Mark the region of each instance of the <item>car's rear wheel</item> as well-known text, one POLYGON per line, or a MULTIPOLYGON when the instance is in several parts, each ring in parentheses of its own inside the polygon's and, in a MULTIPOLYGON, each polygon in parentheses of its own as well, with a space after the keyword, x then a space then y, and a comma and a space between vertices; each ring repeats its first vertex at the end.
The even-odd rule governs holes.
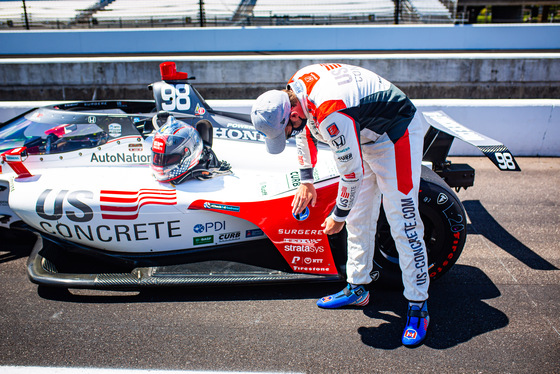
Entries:
MULTIPOLYGON (((459 257, 464 247, 467 231, 466 215, 463 205, 450 187, 434 172, 426 167, 422 167, 422 173, 419 197, 419 208, 424 226, 424 238, 427 248, 429 272, 431 280, 438 279, 452 267, 459 257)), ((399 263, 398 255, 385 214, 382 210, 379 218, 376 235, 375 252, 373 263, 372 279, 382 283, 402 286, 402 278, 399 263)))

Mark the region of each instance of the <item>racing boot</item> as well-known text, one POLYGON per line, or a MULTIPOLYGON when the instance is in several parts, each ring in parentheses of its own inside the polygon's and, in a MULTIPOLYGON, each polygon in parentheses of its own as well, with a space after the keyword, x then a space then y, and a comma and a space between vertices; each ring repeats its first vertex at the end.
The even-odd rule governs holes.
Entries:
POLYGON ((420 308, 419 303, 415 303, 409 302, 407 314, 407 322, 403 333, 402 340, 403 345, 410 347, 414 347, 419 345, 425 339, 430 319, 429 316, 427 306, 427 301, 424 301, 420 308))
POLYGON ((358 286, 353 288, 349 283, 343 290, 335 294, 323 297, 317 301, 317 306, 324 308, 332 309, 350 305, 360 306, 364 306, 368 304, 369 300, 369 292, 362 286, 358 286))

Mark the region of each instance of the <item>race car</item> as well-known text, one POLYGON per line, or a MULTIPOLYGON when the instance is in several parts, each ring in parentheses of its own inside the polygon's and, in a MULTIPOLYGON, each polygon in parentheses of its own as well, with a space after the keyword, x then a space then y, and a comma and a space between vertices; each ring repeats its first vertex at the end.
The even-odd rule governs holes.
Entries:
MULTIPOLYGON (((328 147, 320 148, 314 176, 318 197, 318 203, 295 217, 291 212, 291 201, 300 182, 295 145, 291 139, 284 154, 272 156, 266 152, 261 134, 254 130, 248 114, 217 111, 210 107, 191 84, 187 73, 177 71, 174 62, 161 64, 162 80, 150 85, 155 100, 84 101, 54 105, 31 110, 0 125, 0 227, 3 233, 31 233, 34 241, 27 268, 31 282, 50 287, 108 289, 132 289, 157 286, 245 284, 274 282, 343 280, 345 276, 346 250, 346 231, 327 237, 320 224, 333 209, 339 178, 334 160, 328 147), (204 147, 215 158, 212 167, 203 163, 191 177, 181 183, 159 180, 154 174, 154 136, 169 117, 197 130, 204 147)), ((454 138, 459 138, 480 148, 502 171, 520 171, 512 153, 500 143, 461 125, 442 112, 425 112, 426 131, 420 198, 420 211, 424 224, 430 276, 434 280, 446 273, 458 259, 465 244, 467 223, 464 208, 453 190, 473 186, 474 170, 467 165, 452 164, 446 159, 454 138)), ((400 285, 399 258, 382 211, 378 223, 372 280, 400 285)))

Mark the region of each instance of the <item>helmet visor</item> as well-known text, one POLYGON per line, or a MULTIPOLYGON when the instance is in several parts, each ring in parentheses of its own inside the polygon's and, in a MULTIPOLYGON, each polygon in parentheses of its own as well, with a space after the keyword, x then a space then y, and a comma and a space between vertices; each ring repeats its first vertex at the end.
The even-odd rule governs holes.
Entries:
POLYGON ((182 153, 164 154, 153 152, 153 156, 152 161, 153 165, 162 167, 176 164, 180 162, 185 155, 187 157, 192 153, 187 149, 184 156, 182 153))

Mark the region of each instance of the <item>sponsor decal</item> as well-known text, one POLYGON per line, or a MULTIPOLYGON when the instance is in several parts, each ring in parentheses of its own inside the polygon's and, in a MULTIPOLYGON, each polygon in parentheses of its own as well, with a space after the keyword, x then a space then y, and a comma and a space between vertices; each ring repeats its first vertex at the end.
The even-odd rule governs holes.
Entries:
POLYGON ((241 207, 237 206, 233 206, 229 205, 206 202, 205 202, 203 206, 207 209, 223 210, 228 211, 239 212, 241 207))
POLYGON ((302 221, 306 220, 309 216, 310 212, 308 207, 306 207, 304 211, 298 214, 293 214, 293 216, 296 220, 301 221, 302 221))
MULTIPOLYGON (((338 149, 341 147, 345 146, 346 144, 344 135, 341 135, 341 136, 334 139, 332 141, 333 146, 334 146, 338 149)), ((348 149, 350 148, 345 148, 348 149)))
POLYGON ((44 232, 67 239, 71 239, 84 240, 92 242, 114 242, 151 240, 155 239, 180 237, 181 229, 179 225, 179 220, 156 222, 128 224, 102 225, 94 226, 90 225, 70 224, 59 223, 44 221, 39 222, 39 225, 44 232))
POLYGON ((193 245, 197 245, 212 244, 214 241, 214 236, 212 235, 206 235, 208 236, 194 237, 193 240, 193 245))
POLYGON ((260 192, 262 196, 266 196, 268 195, 267 188, 267 184, 265 183, 261 183, 260 188, 260 192))
POLYGON ((153 152, 162 153, 165 151, 165 143, 163 139, 158 137, 153 140, 152 147, 153 152))
POLYGON ((302 258, 298 256, 294 256, 292 260, 292 264, 295 265, 299 264, 303 262, 304 265, 318 264, 322 264, 323 263, 323 259, 321 258, 316 258, 306 257, 302 259, 302 258))
POLYGON ((291 229, 280 229, 278 230, 278 234, 283 235, 289 235, 308 236, 319 236, 323 235, 323 230, 309 229, 293 229, 289 228, 291 229))
POLYGON ((250 125, 243 124, 237 123, 227 123, 226 127, 230 128, 243 129, 250 130, 254 130, 254 127, 250 125))
POLYGON ((128 145, 128 148, 130 152, 142 152, 143 150, 143 145, 140 143, 133 143, 128 145))
POLYGON ((448 196, 446 194, 442 193, 440 193, 437 199, 437 204, 440 205, 445 204, 448 200, 448 196))
POLYGON ((335 151, 335 153, 339 154, 340 153, 344 153, 350 150, 350 148, 348 147, 343 148, 345 149, 335 151))
POLYGON ((294 171, 289 174, 289 176, 288 185, 292 188, 298 188, 301 183, 300 176, 298 171, 294 171))
POLYGON ((137 191, 122 191, 100 190, 100 208, 103 219, 132 220, 137 219, 142 206, 149 205, 177 205, 176 190, 154 189, 141 189, 137 191))
POLYGON ((139 154, 134 153, 132 154, 119 153, 115 154, 107 154, 109 153, 101 154, 93 153, 90 160, 90 163, 138 163, 145 164, 151 162, 151 155, 139 154))
POLYGON ((352 173, 344 175, 344 178, 348 180, 349 179, 356 179, 356 175, 355 173, 352 173))
POLYGON ((303 266, 298 266, 294 265, 293 268, 294 271, 307 272, 320 272, 322 273, 329 272, 332 270, 328 267, 323 267, 303 266))
POLYGON ((245 237, 248 238, 264 236, 264 232, 260 229, 253 229, 249 230, 246 230, 246 232, 245 237))
POLYGON ((351 161, 353 158, 352 152, 348 154, 341 156, 339 156, 338 159, 340 162, 345 163, 351 161))
POLYGON ((289 84, 296 95, 303 93, 305 89, 305 87, 301 81, 299 80, 296 81, 289 84))
POLYGON ((198 224, 193 227, 193 231, 196 233, 208 232, 212 230, 213 231, 218 231, 225 230, 226 228, 226 222, 224 221, 216 221, 214 222, 209 222, 202 224, 198 224))
POLYGON ((287 252, 306 253, 315 253, 315 254, 324 252, 324 247, 322 246, 316 246, 316 245, 312 243, 307 243, 309 244, 285 244, 283 249, 287 252))
POLYGON ((117 137, 121 136, 122 132, 122 128, 120 124, 118 123, 112 123, 108 125, 109 135, 112 137, 117 137))
POLYGON ((204 108, 202 107, 197 103, 195 110, 195 115, 199 116, 203 116, 206 112, 204 108))
MULTIPOLYGON (((461 237, 461 233, 456 231, 453 235, 454 239, 452 245, 452 252, 448 254, 447 259, 448 260, 443 261, 442 266, 437 267, 437 269, 436 269, 430 273, 430 277, 434 277, 438 274, 436 273, 441 273, 445 267, 449 264, 449 261, 453 259, 455 255, 455 253, 458 247, 459 241, 461 237)), ((434 264, 431 265, 430 270, 431 270, 434 264)))
POLYGON ((236 241, 241 239, 241 232, 238 231, 236 232, 223 233, 218 236, 218 241, 222 243, 223 242, 227 242, 236 241))
POLYGON ((417 333, 415 330, 409 329, 405 331, 404 336, 405 338, 416 339, 417 333))
POLYGON ((356 198, 356 193, 357 187, 355 186, 351 187, 349 192, 347 186, 342 186, 340 192, 340 197, 338 200, 339 205, 344 208, 349 208, 347 207, 353 206, 355 198, 356 198))
POLYGON ((301 238, 293 239, 287 238, 283 241, 287 243, 305 244, 310 245, 314 245, 322 241, 322 237, 321 239, 311 239, 301 238))
MULTIPOLYGON (((85 224, 93 219, 93 209, 87 204, 88 200, 93 202, 94 196, 93 192, 85 190, 70 191, 62 190, 53 195, 51 189, 46 189, 39 197, 36 203, 36 214, 44 220, 39 222, 39 226, 44 232, 67 239, 75 239, 93 242, 97 241, 106 242, 139 241, 153 239, 181 237, 180 220, 128 224, 120 222, 116 224, 103 224, 98 226, 85 224), (73 223, 67 224, 59 221, 64 217, 73 223), (52 202, 53 205, 46 208, 46 201, 52 202)), ((125 217, 116 218, 120 221, 137 218, 137 211, 143 202, 141 196, 136 194, 117 197, 119 199, 127 199, 126 206, 132 208, 118 212, 125 217), (130 204, 129 199, 135 201, 130 204)), ((112 200, 115 194, 108 194, 112 200)), ((107 219, 114 219, 111 213, 107 219)))
POLYGON ((307 90, 307 93, 310 93, 313 89, 314 85, 317 83, 320 78, 318 74, 314 72, 310 72, 299 77, 299 80, 303 81, 307 90))
POLYGON ((333 123, 327 127, 327 131, 331 137, 333 137, 337 136, 340 132, 336 124, 337 123, 333 123))
MULTIPOLYGON (((218 138, 239 140, 260 141, 264 141, 265 135, 261 133, 254 129, 248 129, 226 128, 222 128, 214 127, 214 136, 218 138)), ((239 125, 240 128, 243 125, 239 125)))
POLYGON ((426 252, 416 229, 418 224, 417 219, 421 219, 416 216, 416 210, 414 202, 412 198, 401 199, 401 206, 402 216, 404 220, 404 231, 407 238, 409 246, 413 253, 414 259, 414 265, 417 270, 415 282, 417 286, 423 285, 427 282, 428 276, 426 269, 427 267, 427 263, 426 252))
POLYGON ((88 116, 87 120, 89 124, 95 124, 96 122, 96 117, 94 116, 88 116))

